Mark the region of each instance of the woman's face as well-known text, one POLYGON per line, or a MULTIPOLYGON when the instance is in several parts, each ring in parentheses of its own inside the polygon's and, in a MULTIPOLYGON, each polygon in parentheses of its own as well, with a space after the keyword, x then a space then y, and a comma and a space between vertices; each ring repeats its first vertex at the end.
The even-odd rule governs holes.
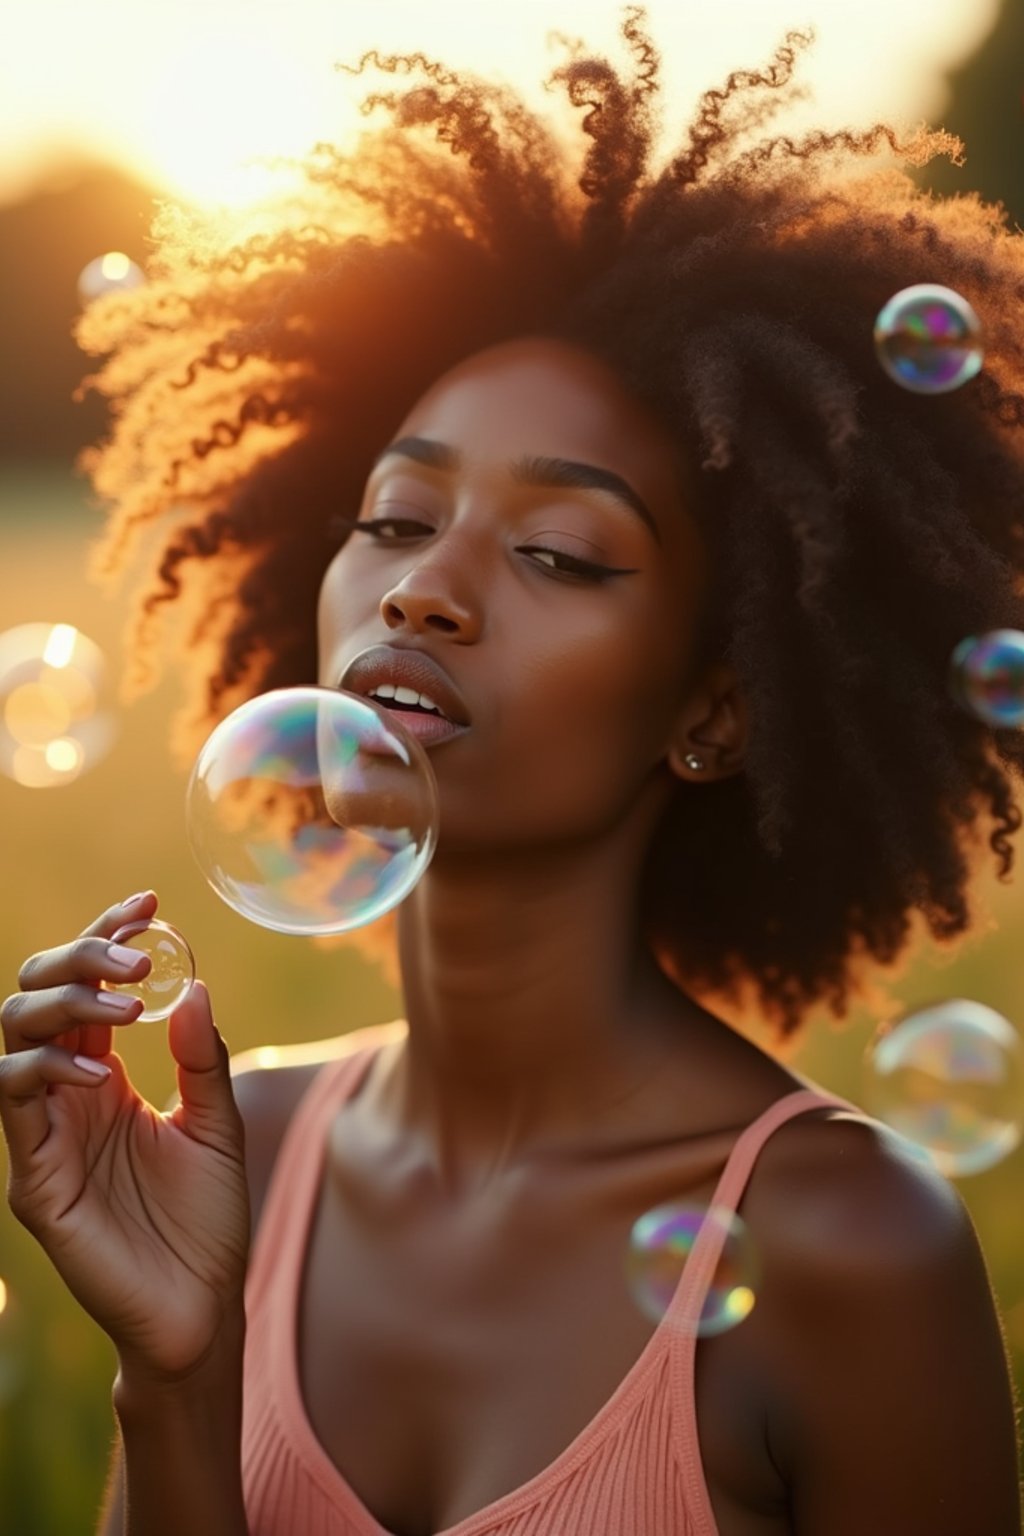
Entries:
POLYGON ((664 761, 689 680, 706 568, 704 550, 685 502, 682 468, 661 426, 627 395, 605 364, 566 342, 526 337, 468 357, 434 384, 413 406, 371 472, 360 508, 338 509, 361 522, 332 561, 322 584, 318 617, 321 684, 367 692, 372 677, 343 681, 355 658, 377 646, 399 662, 424 655, 439 667, 461 700, 462 728, 428 745, 441 799, 441 847, 520 848, 601 834, 619 822, 643 793, 668 793, 664 761))

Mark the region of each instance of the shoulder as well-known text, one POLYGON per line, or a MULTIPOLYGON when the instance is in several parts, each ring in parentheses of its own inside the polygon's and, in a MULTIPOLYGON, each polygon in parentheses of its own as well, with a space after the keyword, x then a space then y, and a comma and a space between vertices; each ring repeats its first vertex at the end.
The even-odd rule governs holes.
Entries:
POLYGON ((245 1128, 245 1151, 252 1217, 252 1230, 255 1234, 265 1195, 283 1137, 299 1104, 321 1069, 329 1063, 389 1044, 404 1037, 407 1028, 401 1021, 361 1028, 341 1036, 305 1044, 254 1048, 232 1058, 231 1069, 234 1094, 245 1128))
POLYGON ((1002 1332, 976 1231, 958 1190, 896 1133, 868 1116, 831 1108, 786 1122, 769 1138, 759 1159, 752 1227, 763 1249, 766 1301, 772 1317, 773 1391, 766 1436, 807 1530, 847 1535, 873 1524, 884 1509, 888 1528, 920 1536, 973 1529, 997 1532, 1017 1530, 1017 1451, 1013 1394, 1002 1332))
POLYGON ((899 1265, 903 1260, 919 1263, 926 1254, 940 1255, 974 1233, 963 1201, 955 1186, 938 1172, 921 1150, 867 1113, 825 1105, 784 1123, 768 1138, 757 1159, 759 1190, 764 1204, 775 1209, 776 1228, 784 1213, 785 1250, 800 1265, 816 1256, 819 1263, 835 1262, 845 1274, 858 1261, 870 1267, 899 1265))

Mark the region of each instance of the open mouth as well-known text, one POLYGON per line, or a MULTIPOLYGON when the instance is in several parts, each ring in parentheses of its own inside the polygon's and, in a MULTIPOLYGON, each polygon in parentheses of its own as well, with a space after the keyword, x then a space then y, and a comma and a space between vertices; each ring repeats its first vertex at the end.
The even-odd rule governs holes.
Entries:
POLYGON ((341 688, 373 700, 393 714, 401 714, 411 730, 414 726, 423 739, 441 739, 441 734, 461 732, 470 724, 470 713, 456 683, 439 663, 425 651, 408 646, 378 645, 360 653, 344 668, 339 683, 341 688))
POLYGON ((450 719, 429 696, 407 687, 388 684, 380 684, 371 689, 368 696, 382 702, 390 709, 402 712, 427 715, 443 720, 450 719))

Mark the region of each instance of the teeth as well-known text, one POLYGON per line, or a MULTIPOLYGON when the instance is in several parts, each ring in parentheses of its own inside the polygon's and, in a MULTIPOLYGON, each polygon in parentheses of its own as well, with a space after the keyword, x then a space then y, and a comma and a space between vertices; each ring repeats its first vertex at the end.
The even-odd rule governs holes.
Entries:
POLYGON ((393 699, 397 703, 409 705, 417 705, 421 708, 441 714, 440 708, 429 697, 407 687, 382 684, 374 687, 371 691, 371 696, 386 700, 393 699))

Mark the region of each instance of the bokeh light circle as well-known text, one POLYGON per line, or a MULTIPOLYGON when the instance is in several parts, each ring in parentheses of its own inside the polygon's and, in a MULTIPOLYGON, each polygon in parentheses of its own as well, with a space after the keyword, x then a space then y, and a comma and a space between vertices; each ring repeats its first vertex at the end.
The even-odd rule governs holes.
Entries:
POLYGON ((107 293, 132 290, 145 284, 147 278, 141 267, 121 251, 109 251, 91 260, 81 271, 78 278, 78 292, 81 303, 87 304, 107 293))
POLYGON ((402 901, 423 873, 436 847, 438 812, 436 781, 424 748, 382 704, 338 690, 310 686, 274 690, 244 703, 215 728, 197 756, 186 793, 186 822, 190 846, 209 884, 232 909, 256 924, 280 932, 310 936, 340 933, 373 921, 402 901))
POLYGON ((27 1384, 30 1365, 29 1335, 28 1322, 23 1305, 6 1279, 0 1275, 0 1412, 6 1409, 21 1395, 27 1384))
POLYGON ((883 307, 875 320, 874 335, 877 356, 889 376, 902 387, 916 393, 941 394, 960 387, 979 372, 983 361, 980 320, 968 302, 953 290, 938 284, 915 284, 896 293, 883 307))
POLYGON ((149 973, 138 981, 116 984, 106 981, 101 983, 102 989, 123 993, 141 1000, 145 1006, 135 1022, 146 1022, 167 1018, 184 1000, 195 978, 195 964, 191 948, 182 934, 171 925, 157 919, 122 925, 109 941, 149 955, 152 964, 149 973))
POLYGON ((949 686, 952 696, 960 706, 989 726, 997 728, 1024 728, 1024 632, 1008 629, 998 629, 976 636, 968 636, 955 647, 950 662, 949 686))
POLYGON ((108 672, 105 657, 97 644, 70 623, 25 623, 0 634, 0 772, 26 788, 49 788, 67 785, 105 757, 116 736, 115 716, 107 706, 108 672))
POLYGON ((759 1277, 757 1254, 749 1230, 740 1216, 722 1206, 677 1202, 660 1205, 638 1218, 631 1231, 627 1267, 627 1284, 637 1306, 652 1322, 660 1323, 669 1307, 702 1227, 706 1222, 722 1231, 723 1245, 698 1318, 691 1324, 693 1333, 702 1337, 721 1333, 739 1324, 753 1309, 759 1277))
POLYGON ((1002 1014, 974 1000, 954 998, 914 1011, 880 1033, 867 1047, 863 1063, 863 1100, 868 1111, 927 1153, 935 1167, 948 1177, 972 1175, 995 1166, 1019 1145, 1024 1117, 1024 1050, 1019 1034, 1002 1014))

